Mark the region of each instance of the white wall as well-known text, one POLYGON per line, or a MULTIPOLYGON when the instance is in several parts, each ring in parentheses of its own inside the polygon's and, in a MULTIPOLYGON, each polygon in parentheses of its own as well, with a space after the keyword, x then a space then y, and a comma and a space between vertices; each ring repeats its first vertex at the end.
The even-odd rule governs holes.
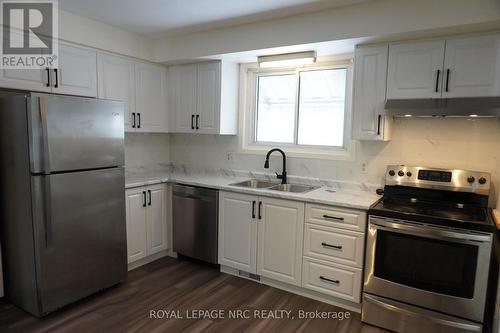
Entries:
POLYGON ((155 41, 155 59, 160 62, 172 61, 182 59, 193 59, 199 57, 266 48, 363 37, 396 35, 412 32, 447 28, 450 33, 461 33, 468 30, 500 29, 500 0, 417 0, 381 0, 312 13, 254 23, 172 37, 155 41))
POLYGON ((170 141, 169 134, 159 133, 125 133, 125 165, 129 167, 148 165, 163 163, 170 163, 170 155, 169 151, 170 141))
MULTIPOLYGON (((434 167, 450 167, 491 172, 497 186, 500 179, 500 120, 434 119, 396 119, 392 141, 386 143, 378 142, 362 142, 357 145, 355 160, 351 161, 343 161, 289 158, 287 167, 289 174, 294 175, 377 184, 381 185, 387 164, 399 164, 420 165, 434 167), (365 174, 361 171, 363 162, 368 166, 365 174)), ((267 171, 263 168, 264 155, 240 154, 237 137, 233 136, 186 135, 175 134, 170 137, 170 158, 173 163, 177 163, 214 168, 229 168, 243 170, 267 171), (227 161, 226 156, 228 152, 234 153, 231 161, 227 161)), ((271 163, 271 171, 281 171, 280 157, 276 156, 271 163)))
POLYGON ((90 19, 61 10, 59 10, 59 38, 67 41, 117 53, 146 60, 153 60, 153 41, 146 37, 125 31, 110 25, 90 19))

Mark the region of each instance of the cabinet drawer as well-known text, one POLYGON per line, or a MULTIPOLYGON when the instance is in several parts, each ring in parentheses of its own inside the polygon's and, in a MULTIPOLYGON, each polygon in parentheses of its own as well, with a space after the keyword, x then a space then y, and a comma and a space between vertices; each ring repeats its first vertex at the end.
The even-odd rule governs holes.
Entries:
POLYGON ((319 259, 328 260, 332 260, 344 264, 362 268, 363 261, 364 239, 365 234, 357 232, 305 223, 304 255, 319 259))
POLYGON ((328 263, 310 258, 304 257, 303 268, 302 286, 305 288, 336 297, 348 300, 356 303, 360 302, 362 270, 341 265, 328 263))
POLYGON ((346 229, 363 232, 365 231, 366 221, 366 212, 345 209, 313 204, 306 204, 306 217, 305 222, 346 229))

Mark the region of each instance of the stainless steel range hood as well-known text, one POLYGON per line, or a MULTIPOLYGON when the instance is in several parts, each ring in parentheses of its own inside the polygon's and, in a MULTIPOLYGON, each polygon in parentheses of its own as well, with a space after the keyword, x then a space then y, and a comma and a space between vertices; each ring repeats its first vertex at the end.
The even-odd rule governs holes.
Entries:
POLYGON ((461 98, 439 99, 387 99, 385 106, 388 115, 396 117, 454 117, 477 118, 483 117, 492 118, 500 118, 500 97, 477 97, 473 98, 461 98))

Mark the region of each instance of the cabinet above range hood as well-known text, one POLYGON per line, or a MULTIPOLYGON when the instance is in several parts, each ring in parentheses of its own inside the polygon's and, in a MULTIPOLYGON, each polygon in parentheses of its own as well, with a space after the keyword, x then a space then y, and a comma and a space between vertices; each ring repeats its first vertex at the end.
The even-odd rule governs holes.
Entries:
POLYGON ((396 117, 446 117, 481 118, 500 118, 500 97, 473 97, 469 98, 428 99, 388 99, 385 104, 386 115, 396 117))

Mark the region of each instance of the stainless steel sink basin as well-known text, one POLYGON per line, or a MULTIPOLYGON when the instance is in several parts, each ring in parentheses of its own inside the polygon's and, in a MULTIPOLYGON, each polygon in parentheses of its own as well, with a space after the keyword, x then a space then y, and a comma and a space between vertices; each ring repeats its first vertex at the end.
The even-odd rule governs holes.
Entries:
POLYGON ((276 191, 296 193, 303 193, 311 191, 320 187, 300 184, 282 184, 275 182, 252 179, 246 181, 230 184, 232 186, 260 189, 267 189, 276 191))
POLYGON ((274 190, 283 192, 302 193, 308 192, 316 189, 320 187, 307 185, 297 184, 279 184, 269 188, 270 190, 274 190))
POLYGON ((229 185, 233 186, 251 188, 269 188, 273 186, 278 184, 277 182, 265 181, 253 179, 245 181, 231 184, 229 185))

